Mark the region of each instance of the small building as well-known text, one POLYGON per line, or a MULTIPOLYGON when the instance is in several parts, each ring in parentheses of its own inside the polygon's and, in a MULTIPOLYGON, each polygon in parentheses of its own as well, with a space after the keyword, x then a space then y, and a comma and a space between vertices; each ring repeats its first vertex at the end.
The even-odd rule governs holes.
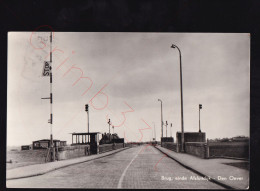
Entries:
POLYGON ((32 145, 22 145, 21 148, 21 150, 32 150, 32 145))
POLYGON ((77 145, 90 145, 90 153, 93 154, 97 154, 98 152, 99 136, 100 133, 99 132, 83 133, 74 133, 76 132, 72 133, 72 146, 77 145), (74 138, 75 136, 76 140, 74 142, 74 138))
MULTIPOLYGON (((50 147, 50 139, 43 139, 41 140, 33 141, 32 146, 33 150, 42 149, 46 149, 50 147)), ((66 146, 66 141, 54 140, 53 139, 54 147, 61 147, 66 146)))

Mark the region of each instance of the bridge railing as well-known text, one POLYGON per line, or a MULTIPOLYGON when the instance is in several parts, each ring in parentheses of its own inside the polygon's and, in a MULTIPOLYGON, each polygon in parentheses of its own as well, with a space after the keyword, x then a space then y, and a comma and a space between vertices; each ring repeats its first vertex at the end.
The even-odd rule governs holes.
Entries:
POLYGON ((201 158, 209 158, 209 150, 207 142, 186 142, 185 145, 185 152, 189 154, 194 155, 201 158))
POLYGON ((118 149, 123 148, 124 148, 124 143, 114 143, 112 144, 105 144, 99 145, 99 153, 102 153, 118 149))
POLYGON ((178 148, 176 143, 170 142, 162 142, 162 147, 164 147, 168 149, 173 151, 178 152, 178 148))

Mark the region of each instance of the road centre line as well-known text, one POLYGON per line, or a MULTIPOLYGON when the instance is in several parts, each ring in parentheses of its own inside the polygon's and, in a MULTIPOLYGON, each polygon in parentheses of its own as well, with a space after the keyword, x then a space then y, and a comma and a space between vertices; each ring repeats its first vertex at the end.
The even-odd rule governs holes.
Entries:
POLYGON ((117 188, 122 188, 122 183, 127 170, 132 163, 138 155, 140 152, 142 148, 141 148, 133 158, 124 170, 119 180, 117 188))

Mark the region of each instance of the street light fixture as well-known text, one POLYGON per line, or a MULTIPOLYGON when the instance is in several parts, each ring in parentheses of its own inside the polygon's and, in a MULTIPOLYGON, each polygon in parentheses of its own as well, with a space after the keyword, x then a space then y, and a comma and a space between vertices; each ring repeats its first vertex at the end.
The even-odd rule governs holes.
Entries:
POLYGON ((160 137, 163 137, 163 118, 162 105, 162 100, 160 99, 157 100, 161 102, 161 129, 162 133, 161 131, 162 136, 160 137))
POLYGON ((172 44, 171 48, 177 48, 178 52, 179 50, 180 67, 180 83, 181 99, 181 152, 184 152, 184 129, 183 114, 183 95, 182 80, 182 68, 181 53, 180 49, 176 45, 172 44))

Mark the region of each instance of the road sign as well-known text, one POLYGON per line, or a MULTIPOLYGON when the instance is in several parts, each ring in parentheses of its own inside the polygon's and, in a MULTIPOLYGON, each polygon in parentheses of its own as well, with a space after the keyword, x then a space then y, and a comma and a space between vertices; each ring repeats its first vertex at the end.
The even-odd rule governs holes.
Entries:
POLYGON ((43 70, 42 75, 45 76, 49 76, 50 74, 51 69, 50 64, 50 62, 48 61, 44 61, 43 70))

